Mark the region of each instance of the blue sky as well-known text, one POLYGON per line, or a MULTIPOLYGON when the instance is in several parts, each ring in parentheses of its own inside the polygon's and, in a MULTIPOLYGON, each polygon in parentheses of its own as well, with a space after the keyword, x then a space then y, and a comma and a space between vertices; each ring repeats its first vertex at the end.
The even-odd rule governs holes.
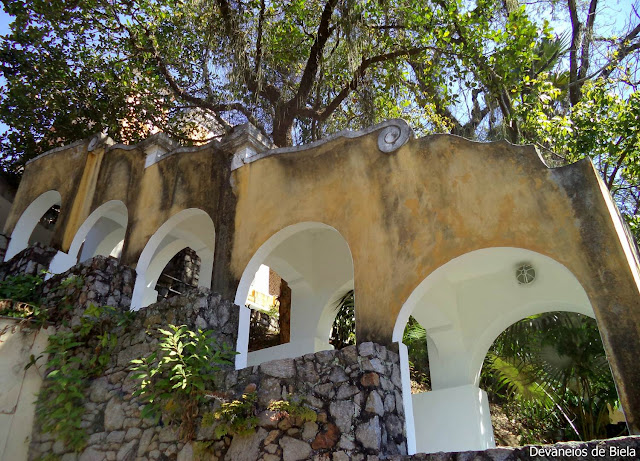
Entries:
MULTIPOLYGON (((11 22, 11 16, 5 13, 3 9, 0 6, 0 35, 6 35, 10 31, 9 26, 11 22)), ((0 134, 6 132, 7 126, 0 122, 0 134)), ((0 85, 4 86, 4 79, 0 76, 0 85)))

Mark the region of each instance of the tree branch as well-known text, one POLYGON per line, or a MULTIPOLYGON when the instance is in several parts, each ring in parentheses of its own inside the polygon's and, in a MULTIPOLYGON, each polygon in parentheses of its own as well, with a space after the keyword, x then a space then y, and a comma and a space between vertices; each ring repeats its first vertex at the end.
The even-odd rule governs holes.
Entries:
MULTIPOLYGON (((582 30, 583 26, 580 22, 578 16, 576 0, 568 0, 568 6, 572 28, 572 36, 570 50, 570 68, 569 72, 570 76, 570 82, 575 82, 579 80, 578 69, 578 51, 581 46, 582 36, 582 30)), ((569 97, 571 105, 577 104, 579 100, 579 85, 572 85, 569 89, 569 97)))
POLYGON ((616 65, 623 60, 634 51, 640 49, 640 41, 633 43, 629 43, 640 35, 640 23, 635 28, 628 33, 625 37, 620 40, 617 52, 614 56, 604 68, 602 75, 604 78, 608 78, 613 71, 616 65))
POLYGON ((593 28, 596 16, 597 0, 591 0, 585 28, 584 29, 584 33, 582 45, 582 52, 580 68, 578 74, 578 78, 580 79, 586 76, 590 63, 590 57, 591 45, 593 41, 593 28))
POLYGON ((295 95, 287 104, 288 108, 295 110, 303 106, 308 97, 310 91, 315 80, 321 57, 325 46, 333 30, 330 26, 331 18, 337 4, 337 0, 328 0, 326 3, 322 13, 315 40, 311 48, 309 57, 302 75, 298 89, 295 95))
POLYGON ((260 5, 260 10, 257 29, 256 48, 256 54, 254 70, 254 74, 257 75, 259 74, 261 64, 262 56, 262 43, 263 25, 265 10, 265 0, 261 0, 260 5))

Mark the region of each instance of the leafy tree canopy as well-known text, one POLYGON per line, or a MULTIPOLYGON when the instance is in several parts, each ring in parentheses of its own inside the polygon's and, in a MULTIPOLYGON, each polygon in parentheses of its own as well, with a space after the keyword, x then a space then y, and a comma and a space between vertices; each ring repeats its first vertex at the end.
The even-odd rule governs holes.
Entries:
POLYGON ((249 120, 280 146, 307 142, 344 128, 359 128, 392 117, 404 117, 419 133, 448 132, 478 139, 507 139, 513 142, 535 142, 553 161, 568 162, 585 155, 595 158, 612 189, 617 188, 631 222, 637 207, 633 143, 625 141, 612 148, 624 131, 638 126, 634 118, 640 24, 637 13, 613 29, 607 22, 612 18, 602 0, 545 0, 528 5, 518 0, 286 0, 74 0, 3 0, 3 9, 15 17, 11 33, 0 42, 1 70, 5 79, 0 106, 0 121, 11 127, 2 140, 2 164, 5 170, 18 175, 25 161, 49 149, 103 130, 119 142, 134 142, 158 128, 187 143, 204 141, 193 137, 193 121, 219 134, 249 120), (542 17, 570 25, 568 32, 557 35, 542 17), (615 119, 618 113, 631 114, 625 123, 599 124, 602 119, 615 119))

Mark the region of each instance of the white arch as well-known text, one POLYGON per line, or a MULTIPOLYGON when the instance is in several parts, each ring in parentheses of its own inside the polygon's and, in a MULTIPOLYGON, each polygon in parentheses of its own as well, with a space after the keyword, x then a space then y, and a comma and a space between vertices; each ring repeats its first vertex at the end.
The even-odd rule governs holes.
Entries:
POLYGON ((236 368, 241 368, 277 358, 295 357, 331 347, 328 342, 331 325, 328 321, 330 315, 326 307, 336 295, 336 291, 341 287, 353 284, 353 262, 348 244, 339 232, 331 226, 317 222, 302 222, 284 228, 274 234, 258 249, 249 262, 242 275, 236 292, 235 303, 241 307, 236 360, 236 368), (249 322, 249 309, 244 307, 251 284, 261 264, 265 264, 277 272, 288 284, 292 291, 291 328, 291 338, 290 342, 248 354, 249 322))
POLYGON ((124 239, 127 229, 121 228, 115 230, 104 237, 102 241, 97 244, 92 254, 90 249, 88 247, 86 255, 83 248, 80 258, 80 263, 96 255, 109 256, 120 258, 124 243, 124 239))
POLYGON ((470 364, 470 372, 475 375, 474 384, 478 385, 482 366, 485 358, 491 346, 501 333, 514 324, 531 316, 551 312, 570 312, 584 315, 595 319, 595 315, 593 309, 589 306, 566 303, 546 303, 532 303, 521 306, 501 317, 496 318, 490 329, 485 330, 481 336, 479 336, 472 347, 473 354, 470 364))
MULTIPOLYGON (((401 341, 404 328, 411 314, 427 329, 432 392, 418 394, 405 401, 405 411, 413 413, 417 437, 413 437, 418 452, 453 451, 486 449, 494 444, 486 394, 478 387, 479 375, 484 358, 495 338, 510 325, 526 317, 539 313, 561 310, 581 313, 593 317, 593 310, 585 290, 574 275, 562 264, 540 253, 518 248, 498 247, 473 251, 451 260, 427 276, 413 291, 399 312, 393 332, 393 340, 401 341), (536 271, 536 278, 531 284, 520 285, 515 277, 517 267, 524 262, 532 264, 536 271)), ((403 372, 403 386, 409 379, 408 373, 403 372)), ((407 427, 407 435, 414 429, 407 427)), ((403 362, 402 370, 409 369, 403 362)))
POLYGON ((4 260, 7 261, 21 251, 28 247, 30 237, 43 215, 54 205, 61 205, 61 196, 59 192, 55 190, 51 190, 42 194, 29 205, 22 214, 17 222, 11 235, 11 239, 7 248, 4 260))
POLYGON ((111 219, 119 224, 126 230, 128 219, 128 213, 126 205, 121 200, 112 200, 103 204, 94 210, 84 222, 76 233, 68 251, 69 255, 77 258, 80 249, 91 229, 95 226, 99 219, 107 216, 111 219))
POLYGON ((336 309, 338 301, 350 290, 354 290, 354 280, 352 279, 345 283, 332 294, 321 313, 316 330, 316 337, 324 341, 328 344, 329 342, 331 331, 334 322, 337 315, 337 309, 336 309))
MULTIPOLYGON (((523 290, 539 287, 541 276, 548 281, 554 281, 553 277, 546 277, 540 265, 547 268, 552 267, 557 271, 556 286, 561 285, 562 291, 572 290, 571 296, 577 302, 566 303, 566 296, 556 302, 569 306, 570 310, 594 317, 593 310, 585 290, 575 276, 565 266, 551 258, 536 252, 524 249, 508 247, 492 247, 473 251, 455 258, 441 266, 426 277, 413 291, 403 305, 396 319, 392 337, 394 341, 402 341, 404 328, 409 318, 420 303, 425 301, 425 295, 434 289, 440 283, 457 283, 483 275, 495 273, 505 268, 515 270, 515 265, 520 262, 527 261, 533 262, 538 268, 536 281, 530 286, 521 286, 523 290)), ((517 287, 517 283, 513 277, 512 285, 517 287)), ((513 313, 506 313, 510 315, 520 315, 513 313)), ((496 326, 494 330, 500 327, 496 326)))
POLYGON ((184 248, 189 247, 194 250, 201 260, 199 283, 200 287, 210 288, 215 244, 215 227, 211 218, 204 210, 193 208, 180 211, 172 216, 154 233, 145 246, 141 254, 136 267, 137 276, 132 297, 132 309, 137 310, 150 304, 157 299, 157 293, 154 288, 160 274, 172 257, 184 248))
MULTIPOLYGON (((83 248, 83 256, 87 259, 97 254, 97 248, 116 230, 117 234, 111 236, 114 240, 117 238, 116 244, 123 239, 126 232, 128 220, 128 212, 125 204, 119 200, 111 200, 101 205, 92 212, 85 220, 76 233, 72 241, 68 252, 59 251, 52 260, 49 270, 52 274, 58 274, 66 271, 78 263, 80 254, 80 249, 83 248), (108 222, 112 224, 104 229, 98 224, 102 223, 105 224, 108 222)), ((102 255, 108 255, 114 247, 112 248, 102 255)))

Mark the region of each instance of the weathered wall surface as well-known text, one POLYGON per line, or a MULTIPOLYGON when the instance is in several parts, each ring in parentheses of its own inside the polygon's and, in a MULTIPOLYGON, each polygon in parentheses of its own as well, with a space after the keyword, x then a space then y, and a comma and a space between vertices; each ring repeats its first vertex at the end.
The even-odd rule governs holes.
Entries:
POLYGON ((587 161, 554 170, 545 167, 532 147, 519 147, 503 143, 482 144, 450 136, 436 135, 408 142, 396 152, 385 154, 377 149, 375 135, 369 135, 356 139, 340 139, 306 151, 269 156, 234 170, 233 177, 238 199, 231 271, 234 277, 240 277, 249 260, 270 237, 283 228, 304 221, 322 222, 335 228, 348 243, 353 259, 357 304, 356 315, 358 340, 389 344, 399 311, 407 298, 424 279, 448 261, 475 250, 494 247, 513 247, 531 250, 550 257, 567 267, 577 278, 587 293, 594 309, 632 432, 640 431, 640 404, 640 369, 631 351, 640 350, 640 295, 637 263, 631 254, 627 237, 619 232, 620 221, 592 165, 587 161))
POLYGON ((30 322, 21 325, 19 320, 4 318, 0 318, 0 460, 26 460, 29 446, 34 418, 35 405, 34 396, 40 388, 45 369, 46 359, 25 371, 25 366, 29 361, 32 355, 36 357, 43 353, 46 346, 50 330, 29 328, 30 322))
POLYGON ((150 236, 171 216, 186 208, 199 208, 207 212, 214 222, 216 234, 212 289, 233 300, 238 283, 249 261, 269 238, 289 225, 312 221, 333 227, 344 237, 352 254, 357 298, 358 340, 390 344, 395 323, 404 302, 423 280, 444 264, 471 251, 493 247, 513 247, 534 251, 554 259, 570 270, 583 286, 593 306, 632 432, 640 432, 640 369, 635 358, 640 347, 640 274, 637 261, 609 195, 589 161, 549 170, 532 147, 517 147, 504 142, 484 144, 442 134, 409 141, 394 151, 380 147, 397 125, 409 129, 399 121, 392 121, 357 136, 347 135, 306 148, 266 151, 245 162, 235 158, 234 145, 214 142, 200 148, 178 148, 144 168, 151 139, 136 146, 108 146, 105 140, 90 152, 86 141, 37 159, 28 165, 5 230, 9 232, 29 202, 45 190, 56 189, 62 194, 62 209, 52 245, 65 251, 85 217, 105 200, 121 199, 128 207, 129 219, 122 262, 133 267, 150 236))
MULTIPOLYGON (((67 226, 72 225, 71 216, 72 207, 78 193, 83 201, 85 191, 78 190, 88 162, 88 155, 87 148, 90 140, 82 140, 64 148, 60 148, 29 163, 26 167, 13 203, 13 206, 6 222, 4 232, 9 235, 24 211, 38 196, 50 190, 55 190, 60 193, 62 201, 60 214, 54 228, 54 233, 51 244, 57 248, 61 246, 67 226)), ((94 155, 101 155, 97 151, 94 155)))

